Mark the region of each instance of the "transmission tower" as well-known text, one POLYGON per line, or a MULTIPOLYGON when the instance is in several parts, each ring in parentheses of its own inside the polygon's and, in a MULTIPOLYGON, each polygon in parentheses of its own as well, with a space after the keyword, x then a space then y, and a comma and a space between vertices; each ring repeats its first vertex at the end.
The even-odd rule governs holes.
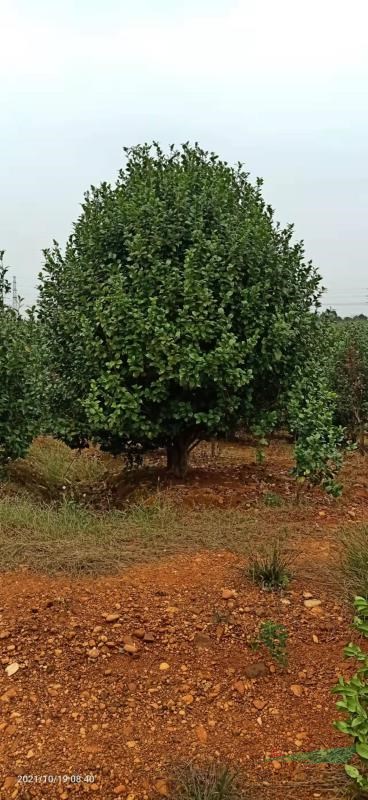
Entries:
POLYGON ((12 283, 12 306, 14 310, 18 311, 18 300, 17 287, 16 276, 13 276, 12 283))

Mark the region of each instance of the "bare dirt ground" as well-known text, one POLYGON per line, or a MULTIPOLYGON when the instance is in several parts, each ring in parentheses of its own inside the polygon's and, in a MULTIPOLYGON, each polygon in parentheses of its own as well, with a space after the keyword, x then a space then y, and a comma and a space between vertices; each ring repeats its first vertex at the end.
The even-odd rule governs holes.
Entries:
POLYGON ((175 765, 216 760, 239 767, 250 798, 338 798, 342 768, 285 763, 285 754, 348 744, 333 728, 336 699, 329 690, 352 666, 343 660, 342 649, 350 638, 351 609, 332 575, 338 555, 335 532, 340 524, 354 526, 367 519, 368 466, 358 454, 349 458, 343 478, 346 486, 343 498, 334 502, 315 489, 306 493, 296 505, 295 487, 290 474, 290 446, 274 442, 264 466, 254 464, 254 450, 237 445, 225 446, 215 463, 210 460, 207 446, 193 456, 193 468, 186 480, 168 483, 154 459, 139 488, 147 506, 157 494, 186 508, 235 508, 252 518, 262 540, 285 528, 290 532, 295 559, 295 577, 286 593, 268 593, 253 585, 244 575, 245 557, 224 548, 173 554, 150 563, 135 564, 117 575, 82 578, 50 577, 23 568, 0 574, 0 798, 66 798, 88 794, 102 800, 144 800, 169 795, 172 770, 175 765), (251 646, 261 623, 269 618, 288 626, 288 667, 280 668, 263 648, 255 652, 251 646), (280 507, 269 507, 270 493, 283 498, 280 507), (321 601, 313 610, 306 607, 307 597, 321 601))

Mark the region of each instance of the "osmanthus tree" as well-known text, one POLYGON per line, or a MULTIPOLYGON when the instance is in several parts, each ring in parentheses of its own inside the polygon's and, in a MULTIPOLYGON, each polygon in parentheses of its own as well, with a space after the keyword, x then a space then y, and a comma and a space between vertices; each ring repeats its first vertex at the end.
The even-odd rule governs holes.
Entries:
POLYGON ((304 361, 296 366, 290 382, 281 412, 280 427, 288 429, 294 437, 295 468, 293 472, 299 483, 298 494, 303 485, 321 485, 326 491, 334 496, 338 496, 342 490, 342 486, 337 479, 342 464, 344 451, 349 444, 345 428, 337 414, 338 397, 332 384, 331 372, 336 346, 335 319, 325 312, 314 317, 304 361))
POLYGON ((7 305, 6 298, 10 290, 3 261, 4 252, 0 250, 0 470, 11 460, 23 456, 39 428, 42 410, 41 354, 38 345, 38 328, 35 315, 31 312, 24 317, 7 305))
POLYGON ((319 276, 311 263, 305 261, 302 243, 294 243, 292 225, 283 229, 274 220, 273 211, 262 198, 262 181, 252 184, 242 166, 232 167, 213 154, 188 144, 164 153, 157 144, 126 149, 126 163, 113 186, 105 183, 88 191, 64 252, 56 245, 45 253, 45 266, 41 278, 40 313, 49 346, 56 432, 70 442, 89 436, 116 451, 123 450, 128 440, 167 448, 168 465, 178 476, 185 473, 190 449, 202 439, 233 430, 240 424, 260 430, 275 423, 296 369, 301 366, 309 353, 319 294, 319 276))
POLYGON ((345 426, 349 437, 353 442, 357 443, 361 452, 365 453, 365 433, 368 420, 368 320, 363 318, 356 318, 333 323, 334 343, 330 365, 330 373, 331 385, 336 394, 336 416, 340 423, 345 426))

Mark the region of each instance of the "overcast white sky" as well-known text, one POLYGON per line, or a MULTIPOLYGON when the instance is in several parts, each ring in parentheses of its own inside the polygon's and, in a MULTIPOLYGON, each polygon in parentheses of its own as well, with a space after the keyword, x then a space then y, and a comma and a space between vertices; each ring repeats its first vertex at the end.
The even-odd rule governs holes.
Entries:
POLYGON ((335 305, 341 314, 368 312, 367 243, 368 239, 368 0, 186 0, 52 0, 0 0, 0 247, 7 250, 7 262, 17 277, 19 291, 29 303, 35 300, 37 275, 42 265, 42 251, 54 238, 64 244, 86 189, 92 183, 113 179, 122 161, 122 146, 157 139, 164 145, 195 140, 232 162, 242 161, 252 176, 265 178, 264 194, 282 223, 294 222, 297 236, 305 240, 307 253, 318 267, 329 290, 324 303, 335 305))

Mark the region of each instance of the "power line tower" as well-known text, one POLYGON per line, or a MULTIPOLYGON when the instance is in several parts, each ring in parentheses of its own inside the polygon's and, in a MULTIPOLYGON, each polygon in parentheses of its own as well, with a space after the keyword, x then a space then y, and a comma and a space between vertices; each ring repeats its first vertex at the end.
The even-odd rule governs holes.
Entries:
POLYGON ((16 311, 18 311, 18 301, 17 286, 16 277, 14 274, 12 281, 12 308, 16 311))

